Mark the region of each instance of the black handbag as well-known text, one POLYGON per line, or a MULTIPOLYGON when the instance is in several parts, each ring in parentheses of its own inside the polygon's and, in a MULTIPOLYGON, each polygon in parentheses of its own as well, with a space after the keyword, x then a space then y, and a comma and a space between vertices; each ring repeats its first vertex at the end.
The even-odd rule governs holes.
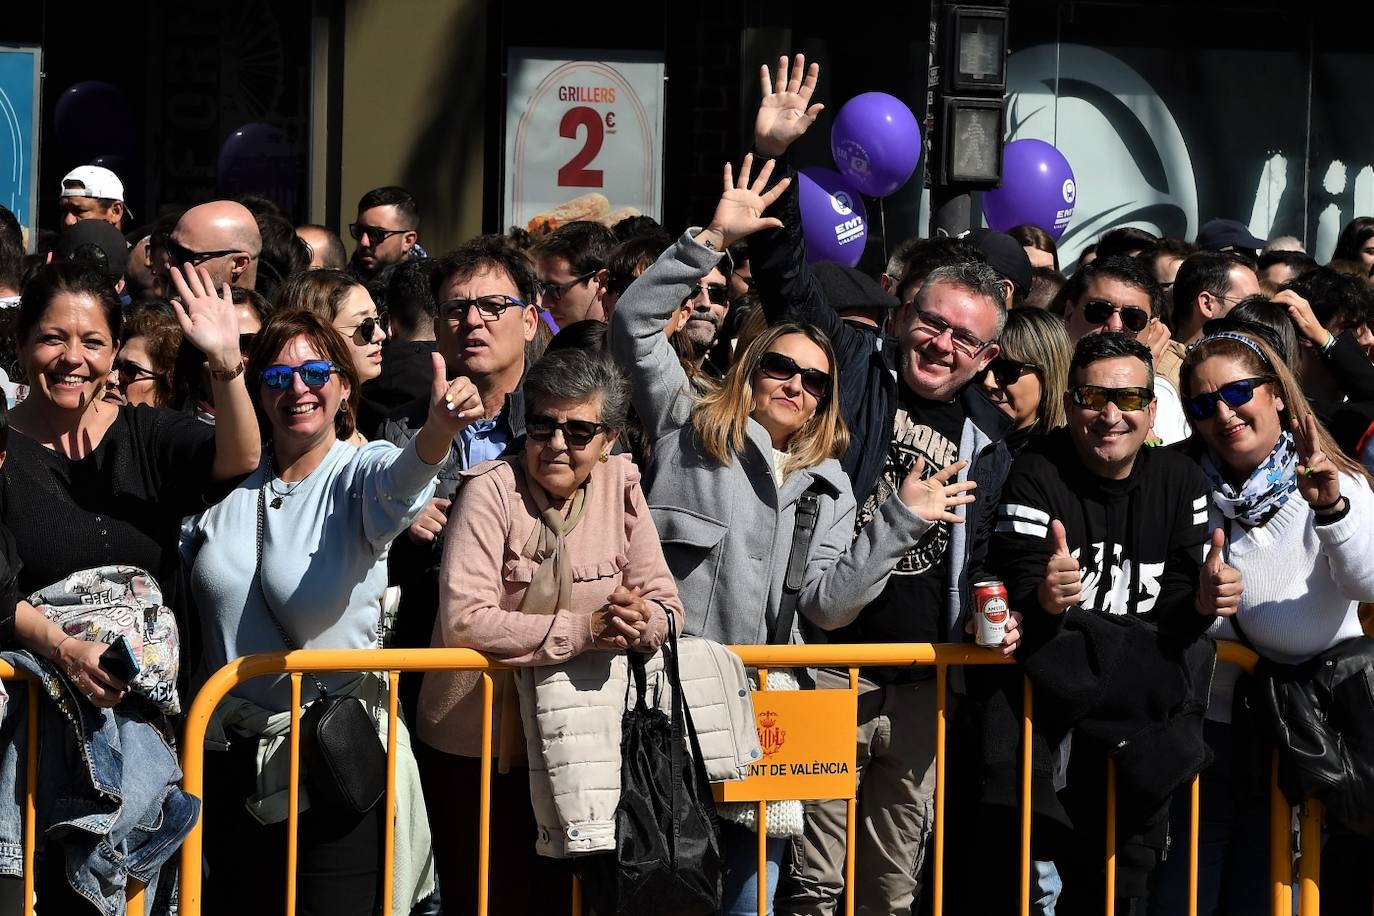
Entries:
POLYGON ((579 859, 578 868, 587 896, 599 916, 705 916, 718 912, 721 900, 721 862, 718 821, 696 731, 683 694, 678 664, 674 616, 669 612, 669 634, 664 669, 672 694, 671 717, 646 703, 647 685, 644 655, 628 652, 636 703, 624 713, 621 741, 622 769, 620 801, 616 813, 616 852, 579 859), (692 757, 687 760, 683 745, 689 740, 692 757))
POLYGON ((1374 641, 1362 636, 1346 640, 1300 665, 1284 665, 1261 658, 1251 678, 1246 695, 1259 732, 1275 749, 1279 762, 1278 785, 1293 806, 1311 797, 1324 803, 1327 821, 1364 836, 1374 836, 1374 641))
MULTIPOLYGON (((313 805, 323 808, 334 807, 360 814, 368 812, 380 801, 386 790, 386 753, 378 736, 376 726, 360 699, 350 696, 331 696, 315 674, 308 674, 320 696, 307 705, 299 720, 301 757, 305 765, 305 780, 313 805)), ((266 503, 265 486, 259 490, 257 529, 257 561, 255 579, 265 607, 288 651, 298 649, 272 607, 261 582, 266 503)))

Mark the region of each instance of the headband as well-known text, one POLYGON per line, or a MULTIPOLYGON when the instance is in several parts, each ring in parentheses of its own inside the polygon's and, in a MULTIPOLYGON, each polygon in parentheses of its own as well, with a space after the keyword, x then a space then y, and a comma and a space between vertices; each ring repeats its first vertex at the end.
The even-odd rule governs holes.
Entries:
POLYGON ((1241 343, 1253 351, 1262 361, 1266 365, 1271 365, 1268 359, 1257 344, 1247 336, 1235 332, 1223 331, 1205 336, 1188 348, 1189 352, 1211 341, 1222 339, 1234 340, 1241 343))

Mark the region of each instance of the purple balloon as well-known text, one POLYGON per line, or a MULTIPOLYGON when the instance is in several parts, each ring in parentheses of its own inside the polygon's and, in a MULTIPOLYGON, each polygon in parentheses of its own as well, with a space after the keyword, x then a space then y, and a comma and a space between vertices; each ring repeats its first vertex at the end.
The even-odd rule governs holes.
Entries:
POLYGON ((852 98, 840 109, 832 128, 831 141, 833 158, 839 171, 862 193, 875 197, 884 197, 893 193, 910 179, 919 161, 922 149, 921 133, 916 119, 909 107, 892 95, 880 92, 867 92, 852 98))
POLYGON ((242 126, 231 133, 222 146, 218 158, 218 185, 220 193, 229 196, 251 193, 260 194, 274 201, 289 211, 293 209, 298 192, 301 164, 291 143, 282 129, 268 123, 254 122, 242 126))
POLYGON ((1063 154, 1052 145, 1039 139, 1020 139, 1006 145, 1003 154, 1002 182, 1000 187, 982 193, 982 210, 990 228, 1004 232, 1017 225, 1032 224, 1041 228, 1057 241, 1063 234, 1073 215, 1076 198, 1076 185, 1072 169, 1063 154))
POLYGON ((810 167, 802 170, 798 177, 799 203, 808 262, 833 261, 852 267, 858 264, 865 246, 867 235, 867 218, 861 196, 845 177, 829 169, 810 167))
POLYGON ((70 158, 76 162, 87 163, 98 156, 107 155, 131 158, 134 152, 135 136, 132 111, 123 93, 113 85, 99 81, 86 81, 72 85, 62 93, 55 106, 53 123, 57 137, 70 158))

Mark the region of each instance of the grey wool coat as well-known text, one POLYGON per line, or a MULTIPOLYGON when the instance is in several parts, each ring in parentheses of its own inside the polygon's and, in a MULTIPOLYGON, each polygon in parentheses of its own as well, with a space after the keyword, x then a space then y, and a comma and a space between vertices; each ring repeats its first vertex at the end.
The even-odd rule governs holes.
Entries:
MULTIPOLYGON (((751 419, 744 450, 724 466, 703 449, 690 423, 694 402, 689 381, 663 331, 668 319, 722 255, 699 244, 690 230, 627 289, 614 310, 609 333, 611 353, 631 378, 635 406, 653 448, 652 466, 645 470, 645 493, 686 612, 685 633, 729 644, 766 644, 779 610, 798 500, 814 484, 819 486, 820 511, 797 609, 813 626, 827 631, 846 625, 881 592, 898 559, 916 543, 930 524, 892 497, 856 536, 854 528, 857 505, 849 480, 836 458, 792 473, 779 485, 772 474, 772 444, 765 429, 751 419)), ((800 627, 794 621, 792 641, 800 642, 800 627)))

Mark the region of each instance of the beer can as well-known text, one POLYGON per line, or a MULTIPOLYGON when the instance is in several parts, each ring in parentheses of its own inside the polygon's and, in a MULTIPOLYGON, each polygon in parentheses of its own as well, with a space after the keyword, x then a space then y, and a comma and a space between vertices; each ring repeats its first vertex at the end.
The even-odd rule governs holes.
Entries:
POLYGON ((976 631, 975 640, 977 645, 987 647, 996 647, 1002 645, 1006 632, 1006 626, 1009 610, 1007 601, 1008 594, 1005 586, 1001 580, 991 579, 975 583, 973 590, 976 618, 976 631))

